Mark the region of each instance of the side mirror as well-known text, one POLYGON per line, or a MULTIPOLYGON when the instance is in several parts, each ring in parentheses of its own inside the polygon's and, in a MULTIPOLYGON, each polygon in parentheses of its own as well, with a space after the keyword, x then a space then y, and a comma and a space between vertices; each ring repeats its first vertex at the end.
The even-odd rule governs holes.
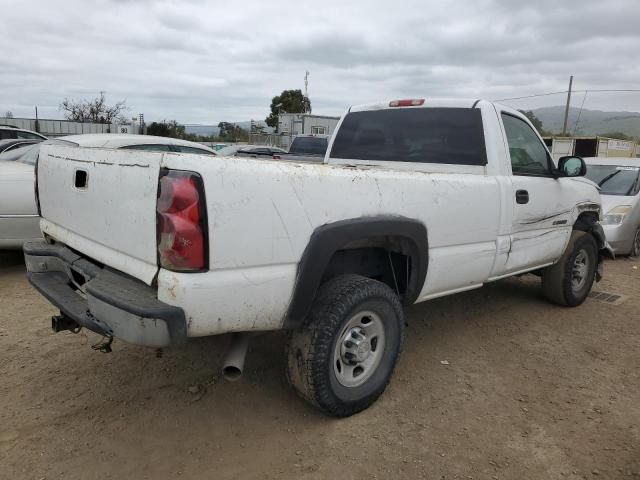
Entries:
POLYGON ((586 164, 582 158, 577 156, 567 156, 559 158, 558 169, 562 177, 572 177, 585 176, 587 169, 586 164))

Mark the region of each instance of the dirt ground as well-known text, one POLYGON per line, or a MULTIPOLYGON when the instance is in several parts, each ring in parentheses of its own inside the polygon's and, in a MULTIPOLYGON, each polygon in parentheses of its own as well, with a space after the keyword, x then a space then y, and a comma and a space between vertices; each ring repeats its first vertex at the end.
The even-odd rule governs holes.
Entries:
POLYGON ((538 278, 529 276, 499 282, 482 289, 413 306, 409 311, 405 349, 389 388, 372 408, 346 420, 329 419, 301 401, 285 382, 282 333, 265 335, 253 340, 243 380, 231 384, 219 378, 219 366, 229 338, 197 339, 181 350, 167 350, 160 359, 152 351, 116 342, 112 354, 103 354, 90 349, 99 338, 91 333, 51 333, 49 317, 57 312, 27 284, 20 255, 0 254, 0 478, 7 479, 318 479, 384 479, 407 478, 448 479, 525 479, 640 478, 640 263, 627 259, 606 262, 606 279, 595 288, 627 296, 617 306, 590 299, 576 310, 551 306, 542 299, 538 278))

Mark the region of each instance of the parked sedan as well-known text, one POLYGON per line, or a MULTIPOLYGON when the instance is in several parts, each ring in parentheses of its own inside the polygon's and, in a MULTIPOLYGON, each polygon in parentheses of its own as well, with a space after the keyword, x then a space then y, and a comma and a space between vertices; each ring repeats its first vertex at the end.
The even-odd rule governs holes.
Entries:
MULTIPOLYGON (((38 158, 41 143, 20 146, 0 154, 0 249, 20 249, 25 241, 34 240, 41 237, 38 214, 34 191, 34 167, 38 158)), ((61 143, 72 146, 130 149, 163 152, 181 152, 212 156, 216 155, 213 149, 197 143, 171 138, 140 135, 94 134, 66 136, 48 140, 43 143, 61 143)))
POLYGON ((587 172, 586 177, 596 183, 600 188, 604 217, 602 223, 607 240, 616 254, 623 255, 640 256, 640 158, 600 158, 594 157, 585 159, 587 166, 587 172))
POLYGON ((219 156, 236 156, 256 158, 272 158, 274 154, 279 154, 286 153, 286 151, 280 148, 276 147, 261 145, 249 145, 235 144, 226 146, 216 151, 219 156))
POLYGON ((263 146, 243 146, 236 151, 235 156, 255 158, 273 158, 273 155, 279 155, 287 152, 285 150, 277 147, 263 146))

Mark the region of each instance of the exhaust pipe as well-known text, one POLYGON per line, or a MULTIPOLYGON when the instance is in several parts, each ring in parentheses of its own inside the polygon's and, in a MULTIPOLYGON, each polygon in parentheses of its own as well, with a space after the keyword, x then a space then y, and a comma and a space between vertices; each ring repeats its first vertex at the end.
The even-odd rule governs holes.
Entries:
POLYGON ((240 378, 242 374, 247 353, 250 335, 247 333, 234 333, 229 350, 224 361, 222 373, 224 378, 229 381, 236 381, 240 378))

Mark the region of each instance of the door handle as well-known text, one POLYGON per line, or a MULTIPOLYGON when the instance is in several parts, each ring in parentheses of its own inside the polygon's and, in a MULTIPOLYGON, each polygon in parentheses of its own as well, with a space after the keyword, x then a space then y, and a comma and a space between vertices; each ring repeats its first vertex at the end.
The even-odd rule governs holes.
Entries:
POLYGON ((529 195, 528 191, 524 190, 517 190, 516 193, 516 202, 519 204, 525 204, 529 202, 529 195))

